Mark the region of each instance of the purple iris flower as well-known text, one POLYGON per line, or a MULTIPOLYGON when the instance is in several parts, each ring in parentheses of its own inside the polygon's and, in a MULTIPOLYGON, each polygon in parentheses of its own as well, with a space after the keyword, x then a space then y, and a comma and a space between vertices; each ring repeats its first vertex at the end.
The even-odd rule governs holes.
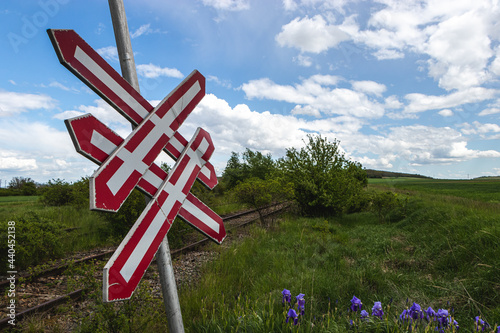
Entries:
POLYGON ((429 322, 432 317, 435 321, 436 312, 430 307, 427 307, 429 308, 425 311, 426 315, 426 318, 429 322))
POLYGON ((288 302, 286 303, 291 303, 291 294, 290 290, 284 289, 282 292, 283 297, 282 299, 282 303, 288 302))
POLYGON ((436 314, 437 320, 439 324, 440 327, 446 327, 448 324, 448 318, 449 314, 447 310, 443 309, 439 309, 436 314))
POLYGON ((367 311, 366 310, 362 310, 360 313, 361 318, 367 320, 368 320, 369 315, 367 311))
POLYGON ((293 320, 294 325, 297 325, 298 321, 298 316, 295 310, 294 309, 290 309, 288 312, 286 322, 287 324, 290 318, 294 319, 293 320))
POLYGON ((353 298, 351 300, 351 307, 350 307, 352 311, 357 312, 355 311, 361 310, 362 304, 361 300, 359 299, 355 296, 353 296, 353 298))
POLYGON ((400 315, 400 320, 404 321, 408 319, 409 317, 409 310, 405 309, 400 315))
POLYGON ((304 296, 306 295, 301 293, 296 297, 298 304, 298 310, 300 310, 300 314, 303 315, 305 314, 305 301, 304 296))
MULTIPOLYGON (((476 316, 475 319, 476 332, 477 330, 478 332, 480 328, 482 330, 480 331, 485 331, 486 328, 490 327, 490 325, 479 317, 480 316, 476 316)), ((498 333, 498 329, 497 332, 498 333)))
POLYGON ((413 320, 422 319, 423 319, 424 315, 419 304, 415 303, 413 303, 413 304, 409 311, 409 315, 413 320))
POLYGON ((372 316, 375 316, 380 318, 381 320, 384 313, 384 311, 383 313, 381 302, 375 302, 373 307, 372 310, 372 316))

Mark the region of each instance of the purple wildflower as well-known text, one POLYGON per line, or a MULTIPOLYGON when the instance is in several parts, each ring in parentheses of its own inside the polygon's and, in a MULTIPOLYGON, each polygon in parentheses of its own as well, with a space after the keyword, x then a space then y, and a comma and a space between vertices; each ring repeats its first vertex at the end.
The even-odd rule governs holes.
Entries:
POLYGON ((424 315, 419 304, 415 303, 413 303, 413 304, 409 311, 409 315, 413 320, 422 319, 423 319, 424 315))
POLYGON ((426 317, 427 321, 431 321, 430 320, 432 317, 434 321, 436 318, 435 319, 436 315, 436 312, 431 308, 433 307, 428 307, 428 309, 424 312, 426 313, 426 317))
POLYGON ((365 320, 368 320, 369 315, 367 311, 366 310, 362 310, 360 313, 361 318, 365 320))
MULTIPOLYGON (((476 316, 475 319, 476 332, 477 330, 478 332, 480 328, 482 330, 480 331, 485 331, 485 329, 490 327, 490 325, 479 317, 480 316, 476 316)), ((497 332, 498 333, 498 329, 497 332)))
POLYGON ((405 309, 400 315, 400 320, 403 321, 407 320, 409 317, 409 310, 405 309))
POLYGON ((295 310, 294 309, 290 309, 288 312, 286 322, 287 324, 290 318, 293 318, 294 325, 297 325, 298 321, 298 316, 295 310))
POLYGON ((439 324, 439 327, 447 327, 449 320, 448 318, 449 314, 447 310, 443 309, 439 309, 436 314, 437 320, 439 324))
POLYGON ((302 294, 302 293, 297 296, 296 297, 298 304, 298 310, 300 310, 300 314, 303 316, 305 313, 305 300, 304 298, 305 294, 302 294))
POLYGON ((290 290, 284 289, 282 292, 283 297, 282 299, 282 303, 288 302, 286 303, 291 303, 291 294, 290 290))
POLYGON ((381 302, 375 302, 373 307, 372 310, 372 316, 375 316, 380 318, 381 320, 384 313, 384 311, 383 313, 381 302))
POLYGON ((355 296, 353 296, 353 298, 351 300, 351 307, 350 307, 352 311, 357 312, 355 311, 361 310, 362 304, 361 300, 359 299, 355 296))

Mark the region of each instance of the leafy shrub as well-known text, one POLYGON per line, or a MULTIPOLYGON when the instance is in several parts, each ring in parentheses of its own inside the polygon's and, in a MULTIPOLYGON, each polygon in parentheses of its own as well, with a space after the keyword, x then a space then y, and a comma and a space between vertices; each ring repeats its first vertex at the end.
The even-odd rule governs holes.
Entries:
POLYGON ((72 190, 71 185, 67 182, 63 180, 59 179, 53 179, 48 181, 47 185, 43 187, 41 197, 40 199, 43 204, 50 206, 62 206, 71 203, 72 199, 72 190))
MULTIPOLYGON (((61 232, 64 226, 60 223, 41 217, 34 212, 29 211, 18 217, 11 220, 15 222, 15 269, 23 269, 29 266, 37 264, 45 260, 57 258, 63 255, 63 251, 60 239, 61 232)), ((8 221, 1 221, 1 226, 0 239, 1 237, 0 249, 1 253, 8 254, 7 239, 8 221)), ((7 256, 5 255, 0 258, 0 267, 7 268, 7 256)))
POLYGON ((362 190, 367 184, 366 172, 359 163, 350 161, 345 156, 340 150, 339 141, 331 142, 320 136, 309 135, 305 146, 299 150, 292 148, 287 150, 286 156, 278 162, 287 178, 293 185, 296 200, 304 213, 308 215, 339 215, 359 205, 357 201, 362 190))

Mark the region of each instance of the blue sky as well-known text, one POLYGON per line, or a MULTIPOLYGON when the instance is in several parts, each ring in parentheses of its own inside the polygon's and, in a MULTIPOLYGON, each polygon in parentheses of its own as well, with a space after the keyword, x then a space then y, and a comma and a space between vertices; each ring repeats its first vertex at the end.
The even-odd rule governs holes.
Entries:
MULTIPOLYGON (((301 146, 308 133, 318 133, 332 140, 338 139, 347 156, 367 168, 424 174, 438 178, 463 178, 500 175, 500 43, 500 8, 497 1, 443 0, 409 1, 279 0, 124 0, 142 95, 153 103, 158 103, 195 68, 207 78, 206 96, 179 130, 188 140, 199 125, 211 133, 216 149, 211 161, 220 175, 232 151, 241 152, 248 148, 281 157, 288 148, 301 146)), ((14 176, 30 177, 40 183, 57 177, 71 182, 92 174, 97 167, 75 151, 62 120, 90 112, 125 138, 130 132, 130 124, 60 64, 45 29, 74 29, 120 73, 107 1, 42 0, 38 1, 4 1, 0 7, 1 50, 0 85, 0 177, 3 186, 14 176)), ((158 160, 173 163, 165 154, 158 160)))

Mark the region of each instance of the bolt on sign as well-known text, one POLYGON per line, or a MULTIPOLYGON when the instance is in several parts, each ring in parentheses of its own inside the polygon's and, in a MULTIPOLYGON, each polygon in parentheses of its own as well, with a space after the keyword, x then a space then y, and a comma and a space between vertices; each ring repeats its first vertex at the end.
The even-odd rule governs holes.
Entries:
POLYGON ((199 128, 189 142, 177 131, 205 94, 205 77, 195 70, 154 108, 91 47, 73 30, 48 29, 48 34, 61 63, 136 127, 125 140, 92 115, 88 114, 64 120, 77 152, 100 166, 90 178, 90 209, 117 212, 135 187, 151 198, 147 206, 104 268, 103 289, 103 301, 116 301, 130 298, 154 257, 163 239, 177 216, 219 244, 225 239, 226 233, 222 219, 189 191, 197 179, 212 190, 218 183, 215 170, 209 160, 214 150, 214 145, 208 132, 199 128), (177 162, 168 174, 153 162, 163 150, 177 162))

